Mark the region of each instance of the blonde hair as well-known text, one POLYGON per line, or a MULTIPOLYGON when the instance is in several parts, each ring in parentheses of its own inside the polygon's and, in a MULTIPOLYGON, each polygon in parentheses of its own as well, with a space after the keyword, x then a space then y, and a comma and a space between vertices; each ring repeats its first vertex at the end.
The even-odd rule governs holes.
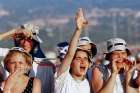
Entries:
POLYGON ((10 58, 14 56, 15 55, 19 54, 23 56, 25 58, 26 62, 30 68, 31 66, 32 68, 32 59, 31 55, 26 52, 21 51, 17 50, 10 50, 6 56, 5 55, 4 61, 4 65, 6 70, 8 70, 7 65, 8 61, 9 63, 10 58))

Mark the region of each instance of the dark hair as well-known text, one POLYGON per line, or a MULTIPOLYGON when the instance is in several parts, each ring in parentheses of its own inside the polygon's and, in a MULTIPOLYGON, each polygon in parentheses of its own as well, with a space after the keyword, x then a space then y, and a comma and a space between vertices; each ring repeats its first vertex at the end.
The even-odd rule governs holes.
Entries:
MULTIPOLYGON (((33 39, 29 38, 26 38, 32 41, 32 48, 30 52, 30 53, 34 59, 34 57, 42 58, 46 58, 40 47, 40 43, 37 41, 33 39)), ((25 39, 25 35, 22 34, 22 35, 17 36, 20 38, 17 38, 16 34, 14 37, 14 43, 16 47, 20 47, 20 41, 23 39, 25 39)))
MULTIPOLYGON (((105 58, 106 60, 110 60, 110 56, 112 55, 112 52, 108 53, 106 53, 105 58)), ((131 53, 127 48, 126 51, 128 56, 132 54, 131 53)))
POLYGON ((77 50, 76 50, 73 60, 75 58, 76 54, 78 51, 82 51, 86 53, 87 54, 89 63, 91 63, 91 53, 89 51, 81 49, 82 48, 77 48, 77 50))

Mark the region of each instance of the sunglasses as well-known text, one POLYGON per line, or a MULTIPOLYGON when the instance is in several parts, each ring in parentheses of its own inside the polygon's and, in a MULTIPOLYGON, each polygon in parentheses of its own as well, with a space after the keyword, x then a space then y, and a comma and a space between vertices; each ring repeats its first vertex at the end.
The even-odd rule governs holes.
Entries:
POLYGON ((20 47, 14 47, 9 50, 10 51, 18 51, 23 53, 32 58, 33 57, 22 48, 20 47))

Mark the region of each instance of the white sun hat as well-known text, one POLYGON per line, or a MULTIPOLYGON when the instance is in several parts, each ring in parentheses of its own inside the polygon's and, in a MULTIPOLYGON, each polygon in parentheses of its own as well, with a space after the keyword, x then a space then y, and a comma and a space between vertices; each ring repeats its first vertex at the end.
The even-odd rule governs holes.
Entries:
POLYGON ((117 50, 121 50, 124 51, 125 50, 130 53, 129 49, 127 47, 126 41, 120 38, 111 38, 113 39, 109 39, 107 42, 107 47, 108 53, 110 53, 117 50))
POLYGON ((91 44, 92 46, 91 53, 92 51, 92 57, 94 57, 97 53, 97 49, 96 44, 93 43, 90 39, 91 38, 84 36, 86 37, 81 37, 78 42, 78 47, 82 46, 83 45, 91 44))
POLYGON ((24 24, 20 26, 28 31, 31 31, 33 35, 32 38, 40 43, 42 43, 43 42, 41 38, 38 36, 39 32, 39 28, 40 29, 38 26, 31 24, 24 24))

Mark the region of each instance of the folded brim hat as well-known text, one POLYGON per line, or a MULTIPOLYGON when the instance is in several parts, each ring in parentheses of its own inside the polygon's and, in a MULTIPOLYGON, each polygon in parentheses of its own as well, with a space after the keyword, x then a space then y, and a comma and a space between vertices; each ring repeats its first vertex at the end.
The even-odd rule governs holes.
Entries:
POLYGON ((91 44, 91 48, 92 58, 97 54, 97 49, 96 44, 95 44, 87 37, 83 37, 79 39, 78 46, 79 47, 83 45, 91 44))
POLYGON ((130 54, 130 50, 129 50, 125 41, 126 40, 124 40, 120 38, 113 38, 107 41, 107 48, 108 52, 106 53, 110 53, 114 51, 120 50, 125 51, 129 54, 130 54))

